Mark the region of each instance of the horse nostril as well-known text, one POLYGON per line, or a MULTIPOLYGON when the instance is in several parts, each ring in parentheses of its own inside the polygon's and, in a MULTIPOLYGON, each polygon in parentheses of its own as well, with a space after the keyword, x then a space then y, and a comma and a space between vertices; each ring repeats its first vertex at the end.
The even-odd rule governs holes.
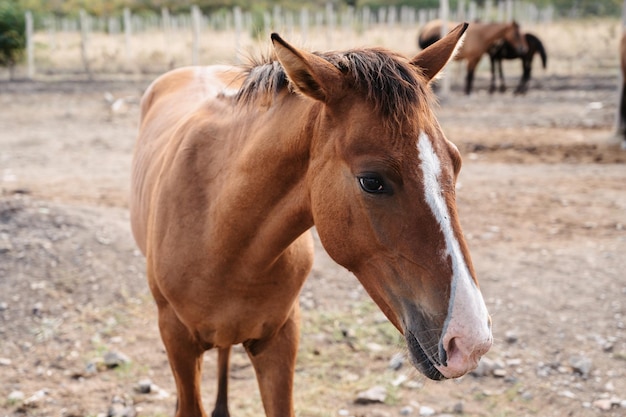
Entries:
POLYGON ((456 356, 459 348, 458 348, 456 340, 456 337, 454 337, 449 340, 447 348, 447 356, 451 358, 456 356))

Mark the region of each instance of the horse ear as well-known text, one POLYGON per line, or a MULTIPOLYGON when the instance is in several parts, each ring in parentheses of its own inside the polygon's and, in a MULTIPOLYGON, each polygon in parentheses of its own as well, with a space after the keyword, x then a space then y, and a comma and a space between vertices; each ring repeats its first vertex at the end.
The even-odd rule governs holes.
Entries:
POLYGON ((412 59, 411 63, 421 69, 428 81, 432 80, 455 54, 457 50, 462 44, 461 40, 468 26, 468 23, 462 23, 457 26, 441 39, 428 47, 421 52, 412 59))
POLYGON ((271 38, 278 60, 282 65, 289 79, 294 85, 298 91, 307 96, 320 101, 327 102, 330 98, 332 89, 339 85, 341 81, 341 71, 319 56, 298 49, 285 42, 277 33, 272 33, 271 38))

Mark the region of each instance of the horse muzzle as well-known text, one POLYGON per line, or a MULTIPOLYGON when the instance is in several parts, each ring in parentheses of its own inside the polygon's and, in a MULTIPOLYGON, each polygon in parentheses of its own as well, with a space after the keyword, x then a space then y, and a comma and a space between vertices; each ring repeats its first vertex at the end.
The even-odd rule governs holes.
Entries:
POLYGON ((410 331, 406 331, 405 336, 413 365, 422 373, 429 378, 435 380, 458 378, 476 369, 481 358, 492 346, 493 339, 490 331, 485 335, 474 338, 454 336, 444 336, 439 343, 428 341, 421 341, 410 331))

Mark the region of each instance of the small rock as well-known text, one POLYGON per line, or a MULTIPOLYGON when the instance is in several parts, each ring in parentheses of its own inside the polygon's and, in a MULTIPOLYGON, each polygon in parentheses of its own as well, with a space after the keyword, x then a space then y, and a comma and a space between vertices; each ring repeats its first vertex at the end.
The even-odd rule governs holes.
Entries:
POLYGON ((30 408, 36 408, 40 406, 43 400, 47 395, 47 390, 43 389, 36 392, 30 397, 24 400, 24 405, 25 405, 30 408))
POLYGON ((488 375, 493 371, 494 367, 494 363, 491 359, 484 357, 482 358, 481 358, 477 367, 477 368, 472 371, 471 374, 472 375, 476 377, 483 377, 488 375))
POLYGON ((393 370, 397 370, 401 369, 404 363, 404 355, 401 353, 396 353, 390 360, 389 364, 389 368, 393 370))
POLYGON ((8 304, 5 302, 0 302, 0 312, 5 311, 8 309, 8 304))
POLYGON ((359 393, 354 403, 361 404, 384 403, 387 395, 387 391, 384 387, 380 386, 375 386, 367 390, 359 393))
POLYGON ((612 407, 612 403, 611 399, 600 399, 595 401, 591 404, 595 407, 603 411, 609 411, 612 407))
POLYGON ((454 405, 452 411, 456 414, 463 414, 464 412, 464 406, 463 402, 459 402, 455 404, 454 405))
POLYGON ((401 374, 390 383, 395 387, 400 386, 405 383, 408 379, 408 378, 405 374, 401 374))
POLYGON ((385 348, 381 345, 377 343, 367 343, 366 347, 370 352, 375 353, 382 352, 384 349, 385 348))
POLYGON ((497 368, 492 371, 493 376, 497 377, 498 378, 503 378, 507 376, 507 372, 506 369, 502 368, 497 368))
POLYGON ((404 416, 408 416, 412 414, 413 414, 414 410, 413 407, 409 406, 404 406, 400 411, 400 415, 404 416))
POLYGON ((123 398, 118 396, 114 396, 112 400, 109 409, 107 413, 107 417, 136 417, 137 413, 135 409, 132 404, 132 400, 126 400, 123 398), (130 401, 131 405, 127 405, 130 401))
POLYGON ((512 331, 507 331, 505 334, 505 341, 510 344, 513 344, 517 342, 518 341, 518 337, 516 333, 512 331))
POLYGON ((568 390, 564 390, 564 391, 559 392, 559 396, 560 396, 571 399, 575 399, 576 397, 576 395, 572 392, 568 390))
POLYGON ((114 351, 110 351, 104 355, 104 363, 108 369, 117 367, 128 364, 131 362, 130 358, 120 352, 114 351))
POLYGON ((12 363, 11 359, 5 358, 0 358, 0 366, 10 366, 12 363))
POLYGON ((580 374, 583 378, 587 378, 591 369, 592 365, 592 361, 588 357, 582 356, 572 356, 569 361, 570 365, 575 373, 580 374))
POLYGON ((85 372, 77 372, 75 378, 92 376, 96 374, 100 371, 106 370, 106 366, 104 363, 104 359, 100 358, 96 358, 96 359, 88 363, 85 368, 85 372))
POLYGON ((136 417, 136 412, 133 406, 126 406, 121 403, 112 403, 107 413, 107 417, 136 417))
POLYGON ((16 391, 18 390, 14 391, 13 391, 8 395, 7 400, 8 403, 13 403, 22 402, 25 398, 25 394, 21 391, 16 391))
POLYGON ((139 381, 135 387, 135 391, 142 394, 149 394, 151 391, 152 385, 152 381, 149 379, 143 379, 139 381))
POLYGON ((42 316, 43 308, 43 304, 40 302, 38 302, 34 304, 32 310, 32 314, 38 317, 40 317, 42 316))
POLYGON ((420 406, 419 413, 420 416, 427 417, 433 416, 435 414, 435 410, 433 408, 426 406, 420 406))

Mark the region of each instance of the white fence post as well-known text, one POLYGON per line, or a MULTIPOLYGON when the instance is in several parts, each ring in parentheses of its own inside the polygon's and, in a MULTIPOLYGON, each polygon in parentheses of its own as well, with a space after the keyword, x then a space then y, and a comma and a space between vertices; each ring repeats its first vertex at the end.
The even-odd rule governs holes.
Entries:
MULTIPOLYGON (((441 39, 448 33, 449 5, 448 0, 440 0, 440 18, 442 23, 441 28, 441 39)), ((446 69, 444 67, 443 73, 441 93, 441 97, 444 98, 449 95, 451 87, 450 79, 445 73, 446 69)))
POLYGON ((304 7, 300 9, 300 27, 302 42, 305 45, 308 39, 309 23, 309 17, 308 8, 304 7))
POLYGON ((132 22, 131 13, 129 8, 124 8, 123 13, 123 21, 124 31, 125 47, 127 64, 130 66, 132 62, 131 39, 132 33, 132 22))
POLYGON ((326 26, 327 48, 332 50, 332 38, 335 26, 335 17, 333 5, 330 1, 326 5, 326 26))
POLYGON ((193 5, 191 9, 192 31, 193 38, 192 43, 192 65, 198 65, 199 61, 199 45, 200 31, 201 13, 199 8, 197 5, 193 5))
POLYGON ((235 59, 238 64, 240 60, 241 38, 242 34, 243 21, 241 8, 239 6, 235 6, 233 10, 234 19, 235 35, 235 59))
POLYGON ((25 15, 26 35, 27 62, 27 77, 31 79, 33 78, 35 73, 34 58, 34 53, 33 30, 33 17, 31 11, 26 11, 25 15))
POLYGON ((90 66, 88 54, 89 46, 89 40, 90 22, 90 18, 84 9, 80 9, 79 14, 80 18, 81 48, 81 56, 83 63, 84 68, 87 74, 89 79, 92 79, 92 74, 90 66))

